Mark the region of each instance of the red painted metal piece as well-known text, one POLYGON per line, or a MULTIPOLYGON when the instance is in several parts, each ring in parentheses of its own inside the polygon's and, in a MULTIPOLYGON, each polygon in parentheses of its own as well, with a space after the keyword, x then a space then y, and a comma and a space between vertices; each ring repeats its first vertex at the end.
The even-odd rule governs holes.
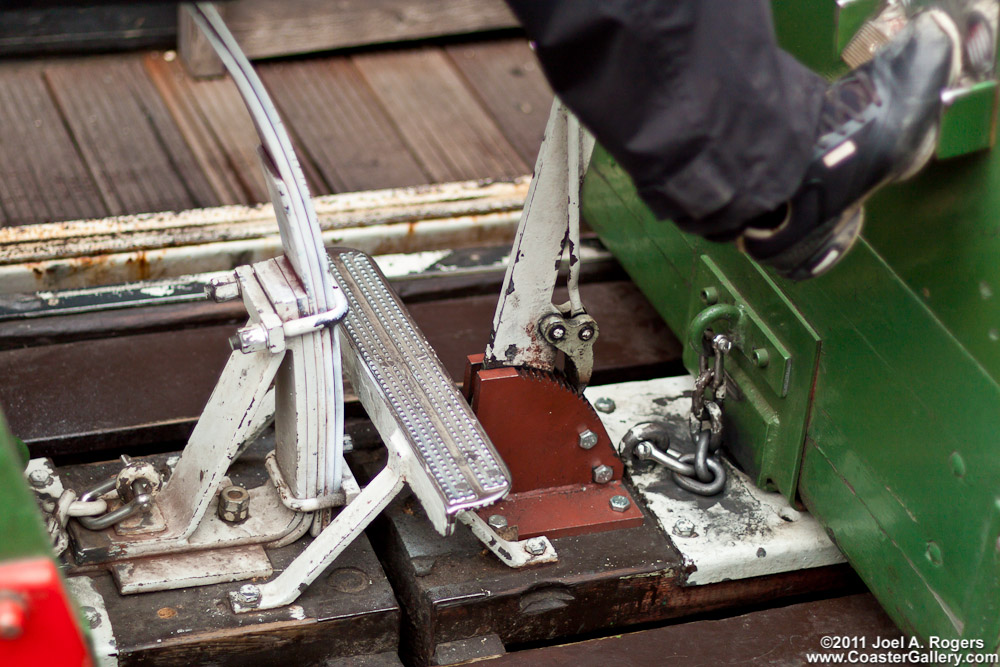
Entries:
POLYGON ((0 563, 0 624, 10 623, 10 629, 20 626, 20 632, 11 632, 10 638, 0 637, 0 665, 44 665, 48 667, 89 667, 93 665, 79 622, 63 586, 54 562, 47 558, 37 558, 0 563))
POLYGON ((598 415, 589 402, 566 381, 551 373, 528 368, 505 367, 492 369, 482 369, 483 354, 469 357, 464 387, 473 409, 491 440, 510 470, 512 485, 511 493, 502 503, 478 512, 484 518, 497 513, 505 514, 510 526, 517 525, 519 539, 543 534, 551 538, 642 525, 642 514, 620 482, 623 466, 598 415), (626 495, 631 503, 629 512, 621 513, 611 510, 608 501, 611 495, 626 495), (594 467, 607 466, 613 470, 612 483, 594 484, 594 467), (580 447, 580 434, 588 430, 597 435, 597 444, 588 450, 580 447))
POLYGON ((542 535, 551 538, 565 537, 616 529, 637 527, 643 524, 644 516, 620 481, 615 481, 605 484, 572 485, 547 489, 540 492, 516 494, 480 512, 485 520, 492 514, 502 514, 507 520, 509 526, 517 526, 517 539, 525 539, 542 535), (619 512, 611 509, 610 498, 615 495, 623 495, 631 499, 627 511, 619 512))

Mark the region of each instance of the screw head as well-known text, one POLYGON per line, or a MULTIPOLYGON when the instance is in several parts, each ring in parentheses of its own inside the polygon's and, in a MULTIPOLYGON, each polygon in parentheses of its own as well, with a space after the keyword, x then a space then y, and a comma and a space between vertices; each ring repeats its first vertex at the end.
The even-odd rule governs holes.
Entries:
POLYGON ((587 450, 591 449, 598 444, 598 435, 591 430, 587 429, 579 434, 579 444, 580 448, 587 450))
POLYGON ((693 536, 695 531, 695 526, 689 519, 681 518, 676 521, 671 532, 676 536, 685 538, 693 536))
POLYGON ((594 327, 587 326, 579 330, 578 335, 579 339, 586 342, 590 340, 594 337, 595 333, 594 327))
POLYGON ((543 554, 546 549, 546 543, 544 539, 536 537, 530 539, 525 542, 524 547, 525 551, 529 554, 535 556, 543 554))
POLYGON ((613 399, 606 397, 600 397, 595 401, 594 406, 597 411, 607 414, 614 412, 616 408, 616 404, 613 399))
POLYGON ((238 597, 241 604, 248 606, 255 607, 260 603, 262 595, 259 586, 252 584, 243 584, 238 591, 238 597))
POLYGON ((728 354, 731 350, 732 346, 732 342, 730 338, 724 334, 718 334, 713 339, 713 345, 722 355, 728 354))
POLYGON ((613 467, 605 465, 594 466, 593 471, 593 482, 600 484, 605 484, 611 481, 614 475, 613 467))
POLYGON ((548 333, 550 338, 554 340, 562 340, 566 335, 566 327, 560 324, 555 324, 549 328, 548 333))
POLYGON ((506 529, 508 526, 508 522, 505 516, 498 514, 489 515, 487 522, 490 527, 495 531, 506 529))
POLYGON ((629 498, 623 495, 615 495, 610 498, 609 503, 611 509, 617 512, 625 512, 631 505, 629 498))
POLYGON ((53 479, 51 475, 47 470, 41 469, 37 469, 28 474, 28 479, 30 484, 36 488, 44 488, 53 482, 53 479))

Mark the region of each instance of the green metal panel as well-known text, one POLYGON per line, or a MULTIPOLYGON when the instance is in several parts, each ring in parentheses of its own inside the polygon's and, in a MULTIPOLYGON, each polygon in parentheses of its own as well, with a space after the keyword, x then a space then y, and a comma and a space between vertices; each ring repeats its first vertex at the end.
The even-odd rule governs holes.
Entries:
MULTIPOLYGON (((765 273, 731 247, 700 241, 652 218, 627 178, 604 151, 598 149, 584 185, 584 215, 677 333, 684 337, 690 319, 704 306, 701 291, 707 286, 724 287, 725 297, 751 310, 782 342, 799 372, 794 389, 781 399, 766 375, 745 353, 735 355, 730 374, 743 395, 727 399, 726 416, 735 435, 737 455, 760 483, 770 480, 787 496, 795 493, 824 524, 899 625, 920 636, 983 638, 991 648, 1000 632, 1000 556, 997 548, 1000 535, 1000 459, 995 453, 1000 430, 999 341, 990 340, 990 327, 1000 329, 1000 302, 985 293, 964 257, 984 257, 983 234, 1000 244, 1000 217, 955 223, 965 244, 958 244, 945 221, 970 214, 967 201, 949 196, 947 173, 970 160, 961 171, 986 169, 995 156, 984 154, 936 165, 914 186, 887 191, 872 208, 872 228, 887 235, 889 226, 923 252, 923 266, 935 258, 935 276, 918 269, 899 274, 863 239, 835 272, 802 284, 791 284, 765 273), (943 312, 931 308, 935 292, 958 293, 965 284, 971 311, 954 304, 943 312), (978 337, 994 356, 989 363, 965 343, 978 337), (967 322, 988 328, 968 332, 967 322), (770 421, 759 404, 772 409, 770 421), (885 220, 888 209, 899 217, 885 220), (922 235, 907 233, 919 225, 922 235)), ((693 370, 695 361, 689 353, 685 363, 693 370)))
POLYGON ((51 555, 51 545, 32 492, 27 486, 23 477, 24 463, 23 444, 10 435, 2 415, 0 415, 0 536, 0 561, 51 555))

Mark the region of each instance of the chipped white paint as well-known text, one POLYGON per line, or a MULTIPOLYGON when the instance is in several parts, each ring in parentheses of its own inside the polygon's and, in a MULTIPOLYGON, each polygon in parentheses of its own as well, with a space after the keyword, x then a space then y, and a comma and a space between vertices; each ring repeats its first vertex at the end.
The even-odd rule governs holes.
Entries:
POLYGON ((292 619, 297 620, 305 620, 305 613, 304 608, 300 605, 292 605, 288 607, 289 613, 292 619))
MULTIPOLYGON (((728 477, 725 491, 715 498, 697 498, 675 487, 668 471, 659 466, 648 473, 632 474, 632 479, 649 508, 688 564, 695 568, 686 581, 686 585, 699 585, 772 574, 844 562, 844 558, 827 536, 821 525, 809 514, 797 511, 779 494, 759 490, 746 475, 725 461, 728 477), (682 518, 694 524, 694 535, 680 538, 672 530, 682 518)), ((598 413, 617 448, 628 429, 639 422, 671 419, 680 425, 679 432, 684 433, 694 380, 689 376, 587 388, 585 394, 592 402, 604 396, 615 401, 616 409, 609 414, 598 413)))
POLYGON ((66 583, 67 590, 79 606, 82 615, 85 622, 89 622, 91 644, 97 667, 117 667, 118 663, 116 643, 112 626, 103 598, 97 591, 90 577, 84 575, 67 578, 66 583))
POLYGON ((387 277, 399 277, 426 272, 431 266, 447 257, 452 252, 449 250, 436 250, 412 253, 395 253, 378 256, 374 258, 377 265, 387 277))
POLYGON ((123 595, 225 583, 248 579, 265 578, 274 573, 271 564, 263 548, 259 544, 222 550, 209 550, 192 553, 173 554, 115 563, 111 566, 111 571, 123 595))

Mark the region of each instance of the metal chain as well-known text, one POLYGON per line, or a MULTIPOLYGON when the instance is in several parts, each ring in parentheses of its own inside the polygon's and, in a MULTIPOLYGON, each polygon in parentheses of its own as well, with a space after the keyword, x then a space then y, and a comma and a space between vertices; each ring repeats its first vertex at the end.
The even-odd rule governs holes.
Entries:
POLYGON ((699 358, 699 372, 696 378, 689 420, 690 435, 697 448, 694 453, 681 454, 669 448, 669 439, 661 426, 651 422, 636 425, 623 438, 623 454, 630 454, 639 461, 653 461, 669 469, 676 485, 693 493, 706 496, 716 495, 725 488, 726 470, 718 458, 723 435, 722 406, 726 391, 724 361, 733 344, 725 334, 717 334, 708 339, 699 358), (712 352, 710 357, 706 350, 710 348, 712 352))

